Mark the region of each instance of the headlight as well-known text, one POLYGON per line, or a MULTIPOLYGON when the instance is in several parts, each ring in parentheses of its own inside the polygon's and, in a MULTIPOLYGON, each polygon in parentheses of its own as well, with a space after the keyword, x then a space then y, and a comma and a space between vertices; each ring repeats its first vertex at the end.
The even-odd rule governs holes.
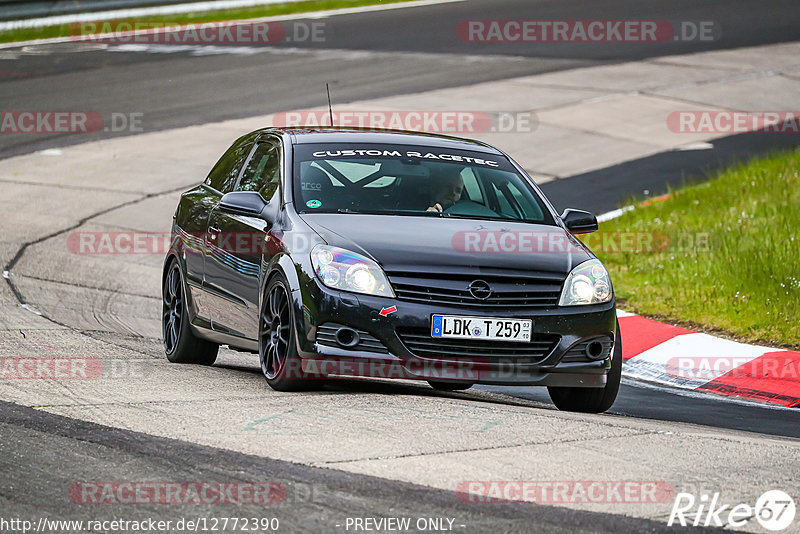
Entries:
POLYGON ((327 245, 316 245, 311 253, 311 261, 315 272, 323 284, 331 288, 372 295, 390 297, 396 297, 382 269, 373 261, 359 254, 343 249, 327 245))
POLYGON ((585 262, 574 268, 566 279, 559 302, 560 306, 595 304, 611 301, 612 295, 610 279, 607 271, 599 260, 594 259, 585 262))

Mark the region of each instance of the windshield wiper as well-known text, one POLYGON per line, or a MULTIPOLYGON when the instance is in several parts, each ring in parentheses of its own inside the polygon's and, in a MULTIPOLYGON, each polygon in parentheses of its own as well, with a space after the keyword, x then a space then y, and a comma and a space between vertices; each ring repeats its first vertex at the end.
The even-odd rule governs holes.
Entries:
POLYGON ((384 215, 399 215, 422 216, 452 217, 452 214, 433 211, 403 210, 354 210, 347 208, 339 208, 336 213, 349 214, 361 214, 384 215))
MULTIPOLYGON (((385 215, 389 216, 398 215, 428 217, 451 218, 467 220, 476 220, 497 221, 542 224, 545 222, 540 221, 498 216, 497 217, 448 213, 435 211, 403 210, 355 210, 347 208, 339 208, 336 212, 342 214, 356 214, 385 215)), ((303 213, 314 213, 307 211, 303 211, 303 213)))

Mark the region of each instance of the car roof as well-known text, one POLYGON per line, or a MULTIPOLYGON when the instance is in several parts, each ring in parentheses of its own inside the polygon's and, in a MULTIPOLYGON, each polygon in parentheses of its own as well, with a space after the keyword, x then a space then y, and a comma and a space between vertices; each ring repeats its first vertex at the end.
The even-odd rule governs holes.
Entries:
POLYGON ((474 140, 437 134, 397 130, 378 130, 366 128, 332 127, 288 127, 284 128, 269 128, 262 131, 288 135, 293 144, 308 144, 363 143, 382 144, 419 145, 430 147, 475 151, 502 155, 502 152, 488 144, 474 140))

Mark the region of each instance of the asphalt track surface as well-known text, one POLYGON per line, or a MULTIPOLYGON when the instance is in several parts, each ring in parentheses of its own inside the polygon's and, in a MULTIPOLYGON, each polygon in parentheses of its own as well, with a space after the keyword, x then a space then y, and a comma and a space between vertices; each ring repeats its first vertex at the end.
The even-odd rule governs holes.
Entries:
POLYGON ((800 134, 776 134, 761 132, 754 132, 715 139, 711 149, 679 152, 672 151, 664 152, 601 169, 546 183, 541 186, 547 196, 559 210, 569 207, 588 210, 596 214, 605 213, 638 199, 666 194, 669 189, 705 180, 721 169, 781 150, 790 150, 800 145, 800 134))
MULTIPOLYGON (((551 71, 690 52, 800 40, 800 4, 794 1, 757 2, 638 2, 536 2, 518 1, 470 2, 328 18, 325 43, 284 45, 263 53, 196 55, 196 51, 166 52, 87 51, 72 42, 27 50, 8 48, 0 51, 0 98, 5 109, 90 109, 102 112, 143 112, 147 132, 324 104, 324 82, 331 82, 335 101, 347 102, 551 71), (464 43, 454 38, 457 22, 469 19, 617 19, 712 20, 722 28, 722 38, 712 42, 588 46, 583 44, 483 45, 464 43), (347 51, 363 51, 363 62, 346 59, 347 51)), ((6 475, 0 489, 0 509, 22 516, 74 517, 76 508, 57 499, 74 480, 108 479, 215 480, 224 478, 284 480, 287 486, 309 484, 322 488, 325 498, 294 503, 291 513, 275 510, 291 531, 326 531, 334 517, 371 515, 378 509, 398 515, 457 517, 473 531, 526 531, 532 522, 541 532, 657 532, 668 529, 662 523, 542 506, 465 506, 450 493, 405 483, 261 458, 82 422, 0 402, 0 465, 6 475)), ((662 192, 667 185, 700 178, 708 171, 735 160, 798 144, 797 135, 762 135, 717 139, 714 150, 664 154, 544 185, 545 191, 556 205, 607 211, 631 195, 662 192), (602 190, 591 196, 573 184, 592 185, 602 181, 602 190)), ((800 412, 739 404, 711 398, 693 397, 625 382, 613 414, 791 437, 800 436, 800 412)), ((0 158, 126 133, 99 132, 89 136, 1 136, 0 158)), ((526 399, 547 402, 545 391, 520 388, 485 388, 526 399)), ((179 512, 137 508, 137 514, 174 518, 179 512)), ((215 509, 189 507, 184 515, 215 515, 215 509)), ((90 514, 111 517, 118 511, 111 507, 90 514)), ((373 386, 388 392, 404 390, 404 386, 373 386)))
MULTIPOLYGON (((280 522, 279 532, 323 532, 342 531, 347 517, 373 517, 377 510, 385 510, 390 517, 426 517, 454 519, 454 532, 530 532, 532 524, 540 533, 573 532, 609 533, 628 532, 675 532, 670 527, 654 521, 578 511, 543 505, 523 505, 492 503, 481 506, 460 501, 454 492, 438 490, 416 485, 259 457, 111 428, 0 402, 0 466, 6 474, 0 494, 0 512, 8 510, 18 517, 35 519, 43 516, 50 519, 85 517, 100 520, 124 517, 129 520, 141 520, 149 517, 167 519, 210 517, 277 517, 280 522), (169 506, 168 514, 160 504, 130 506, 122 504, 97 505, 90 515, 75 514, 82 506, 63 500, 75 480, 96 481, 99 473, 108 479, 115 477, 140 480, 259 482, 279 483, 285 488, 285 501, 273 505, 253 504, 236 506, 233 513, 230 505, 189 504, 169 506), (33 469, 19 469, 20 465, 37 467, 33 469)), ((708 529, 689 528, 687 532, 702 532, 708 529)))
MULTIPOLYGON (((667 387, 659 387, 624 378, 618 398, 608 413, 633 417, 686 423, 700 425, 712 428, 720 428, 795 438, 800 438, 800 410, 766 406, 755 403, 740 403, 732 404, 731 400, 708 395, 689 392, 677 392, 667 387)), ((479 389, 543 403, 550 403, 546 389, 502 386, 475 386, 479 389)))
MULTIPOLYGON (((245 45, 257 52, 244 54, 222 52, 236 45, 220 45, 220 52, 205 56, 197 47, 153 46, 150 52, 132 52, 124 46, 96 50, 96 43, 70 43, 0 49, 0 102, 9 110, 94 110, 106 117, 113 113, 142 113, 145 132, 323 105, 327 102, 323 86, 329 81, 335 104, 581 67, 688 53, 800 40, 800 4, 793 0, 771 0, 768 6, 757 0, 672 1, 668 0, 589 2, 584 0, 548 1, 509 0, 471 1, 330 17, 323 20, 325 42, 284 42, 273 46, 245 45), (462 21, 489 19, 588 20, 651 20, 712 22, 720 35, 712 41, 640 43, 482 43, 460 41, 455 30, 462 21)), ((3 135, 0 139, 0 157, 127 133, 101 132, 88 135, 3 135)), ((315 21, 300 19, 298 23, 309 24, 315 21)))

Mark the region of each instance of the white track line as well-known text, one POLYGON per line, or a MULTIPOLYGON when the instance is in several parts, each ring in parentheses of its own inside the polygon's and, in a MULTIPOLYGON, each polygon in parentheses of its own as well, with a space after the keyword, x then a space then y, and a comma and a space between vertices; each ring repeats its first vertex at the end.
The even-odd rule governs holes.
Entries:
MULTIPOLYGON (((295 2, 301 0, 218 0, 166 6, 103 11, 0 22, 0 31, 28 28, 42 27, 83 22, 117 19, 122 18, 133 18, 193 12, 214 11, 242 7, 251 7, 278 3, 295 2)), ((243 23, 255 20, 263 20, 299 18, 323 18, 329 16, 406 8, 465 1, 466 0, 419 0, 387 4, 371 5, 322 11, 292 14, 268 19, 263 18, 238 21, 235 23, 243 23)), ((0 47, 5 48, 8 44, 21 45, 39 43, 65 42, 62 40, 46 39, 5 44, 0 47)))
POLYGON ((133 18, 147 16, 208 11, 212 10, 251 7, 280 3, 293 3, 301 0, 218 0, 138 8, 120 9, 62 15, 56 15, 44 17, 6 21, 0 23, 0 31, 50 26, 95 20, 105 20, 123 18, 133 18))
POLYGON ((618 209, 607 212, 597 216, 596 218, 599 223, 605 222, 616 218, 620 216, 625 212, 633 210, 634 206, 630 205, 618 209))

